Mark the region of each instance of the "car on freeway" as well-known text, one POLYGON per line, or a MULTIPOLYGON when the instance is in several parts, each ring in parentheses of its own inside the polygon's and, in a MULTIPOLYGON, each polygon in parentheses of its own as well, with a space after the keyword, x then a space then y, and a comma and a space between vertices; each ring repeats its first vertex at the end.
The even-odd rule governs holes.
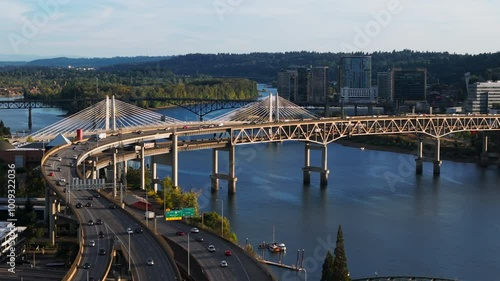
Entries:
POLYGON ((208 251, 211 252, 215 252, 216 250, 214 246, 213 245, 209 245, 207 248, 208 251))
POLYGON ((95 198, 100 198, 101 197, 100 194, 96 192, 94 195, 95 198))
POLYGON ((103 223, 103 221, 100 217, 96 222, 97 225, 102 225, 103 223))
POLYGON ((182 231, 177 231, 176 234, 178 236, 183 236, 186 234, 182 231))
POLYGON ((99 233, 99 238, 102 238, 100 239, 104 238, 104 234, 101 230, 99 233))
POLYGON ((199 233, 199 229, 197 228, 192 228, 190 229, 191 233, 199 233))
POLYGON ((89 269, 90 267, 90 263, 86 262, 83 266, 84 269, 89 269))
POLYGON ((87 196, 89 197, 86 199, 91 200, 93 200, 95 198, 91 196, 87 196))
POLYGON ((133 234, 134 232, 131 227, 128 227, 126 230, 128 234, 133 234))
POLYGON ((51 172, 47 175, 50 176, 54 176, 54 174, 55 173, 51 172))
POLYGON ((62 158, 60 157, 59 156, 56 160, 60 162, 62 161, 62 158))
POLYGON ((79 202, 79 203, 76 204, 76 208, 82 208, 83 206, 83 204, 79 202))
POLYGON ((224 252, 225 256, 231 256, 232 254, 233 253, 229 250, 227 250, 224 252))
POLYGON ((93 220, 91 218, 88 222, 89 227, 90 226, 93 226, 94 224, 93 220))
POLYGON ((147 265, 149 266, 153 266, 154 264, 154 262, 152 258, 148 258, 147 261, 147 265))
POLYGON ((84 205, 87 207, 92 207, 92 203, 90 202, 88 202, 84 205))
POLYGON ((199 242, 203 242, 204 241, 203 237, 197 237, 195 240, 199 242))
POLYGON ((78 156, 77 155, 73 155, 73 159, 76 159, 74 160, 78 159, 78 156))
POLYGON ((60 171, 62 170, 61 167, 59 167, 57 168, 58 172, 62 172, 60 171))
POLYGON ((89 245, 91 247, 95 247, 96 244, 94 240, 90 240, 89 245))
POLYGON ((66 179, 63 177, 58 180, 61 182, 66 182, 66 179))
POLYGON ((141 228, 136 228, 135 230, 135 234, 136 233, 140 234, 143 233, 143 229, 141 228))
POLYGON ((116 206, 113 204, 109 204, 109 209, 116 209, 116 206))
POLYGON ((227 267, 228 265, 226 261, 224 260, 223 259, 220 263, 220 266, 223 267, 227 267))
POLYGON ((100 248, 99 253, 99 255, 106 255, 106 250, 104 248, 100 248))

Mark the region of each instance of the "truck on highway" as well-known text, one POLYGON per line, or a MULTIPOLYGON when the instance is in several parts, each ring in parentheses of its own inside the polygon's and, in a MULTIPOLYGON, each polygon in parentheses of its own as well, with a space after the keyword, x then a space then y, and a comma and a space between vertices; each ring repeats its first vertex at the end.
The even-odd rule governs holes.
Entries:
POLYGON ((102 133, 98 134, 97 138, 100 140, 106 138, 107 134, 106 136, 106 133, 102 133))
POLYGON ((145 218, 151 220, 149 219, 154 219, 155 217, 155 212, 150 211, 146 211, 145 214, 145 218))

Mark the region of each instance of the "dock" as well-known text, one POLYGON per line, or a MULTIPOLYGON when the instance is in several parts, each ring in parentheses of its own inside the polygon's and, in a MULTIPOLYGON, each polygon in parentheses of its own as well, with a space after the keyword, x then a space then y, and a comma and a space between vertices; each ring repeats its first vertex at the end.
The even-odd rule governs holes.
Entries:
POLYGON ((288 269, 296 271, 301 271, 302 269, 303 268, 299 268, 294 265, 289 265, 281 263, 274 262, 262 259, 259 259, 259 261, 266 264, 271 265, 288 269))

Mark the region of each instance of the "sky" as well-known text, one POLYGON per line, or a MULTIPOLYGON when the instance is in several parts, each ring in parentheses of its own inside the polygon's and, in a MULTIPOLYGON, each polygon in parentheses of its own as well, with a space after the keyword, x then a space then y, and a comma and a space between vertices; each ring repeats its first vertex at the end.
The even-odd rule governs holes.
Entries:
POLYGON ((254 0, 60 0, 0 0, 0 60, 28 59, 40 57, 60 57, 166 56, 193 53, 234 53, 298 51, 341 52, 361 51, 365 52, 386 51, 409 49, 419 51, 447 51, 451 53, 472 54, 500 51, 500 19, 498 15, 500 1, 485 0, 254 0))

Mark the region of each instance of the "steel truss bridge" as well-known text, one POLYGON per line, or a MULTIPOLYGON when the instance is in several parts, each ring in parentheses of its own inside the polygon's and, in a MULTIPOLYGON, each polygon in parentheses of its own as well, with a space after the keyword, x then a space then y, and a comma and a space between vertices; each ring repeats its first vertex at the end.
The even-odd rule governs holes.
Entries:
POLYGON ((234 193, 236 189, 235 158, 235 147, 239 145, 272 142, 281 142, 291 140, 301 141, 305 143, 305 156, 303 169, 304 183, 309 185, 311 172, 316 172, 320 174, 321 185, 326 186, 328 182, 327 145, 342 138, 358 136, 397 134, 415 134, 419 136, 417 140, 416 173, 421 175, 423 162, 431 161, 434 166, 433 175, 439 175, 442 162, 440 156, 440 139, 450 134, 467 131, 474 132, 482 132, 483 143, 481 161, 488 161, 488 133, 500 132, 500 116, 487 115, 467 116, 433 116, 377 117, 362 117, 346 119, 335 118, 316 120, 293 120, 286 122, 278 121, 264 122, 257 124, 237 122, 227 122, 224 126, 208 128, 201 125, 192 124, 187 128, 176 127, 166 130, 157 128, 147 130, 146 127, 141 135, 134 133, 124 133, 118 137, 109 137, 98 146, 90 150, 82 155, 77 162, 81 163, 90 155, 96 155, 105 151, 114 151, 114 156, 104 153, 92 169, 97 170, 113 165, 118 160, 123 161, 170 153, 167 164, 172 166, 172 179, 174 186, 178 186, 177 166, 178 152, 183 151, 207 149, 213 149, 212 172, 211 176, 212 182, 211 186, 214 191, 218 189, 218 180, 228 180, 228 191, 234 193), (229 161, 228 174, 223 174, 218 171, 218 151, 229 152, 229 161), (164 139, 169 141, 157 143, 153 148, 144 148, 140 151, 119 151, 122 147, 147 143, 164 139), (426 137, 434 140, 434 152, 429 159, 423 153, 423 142, 426 137), (322 152, 321 163, 313 166, 310 161, 310 150, 318 150, 322 152))

